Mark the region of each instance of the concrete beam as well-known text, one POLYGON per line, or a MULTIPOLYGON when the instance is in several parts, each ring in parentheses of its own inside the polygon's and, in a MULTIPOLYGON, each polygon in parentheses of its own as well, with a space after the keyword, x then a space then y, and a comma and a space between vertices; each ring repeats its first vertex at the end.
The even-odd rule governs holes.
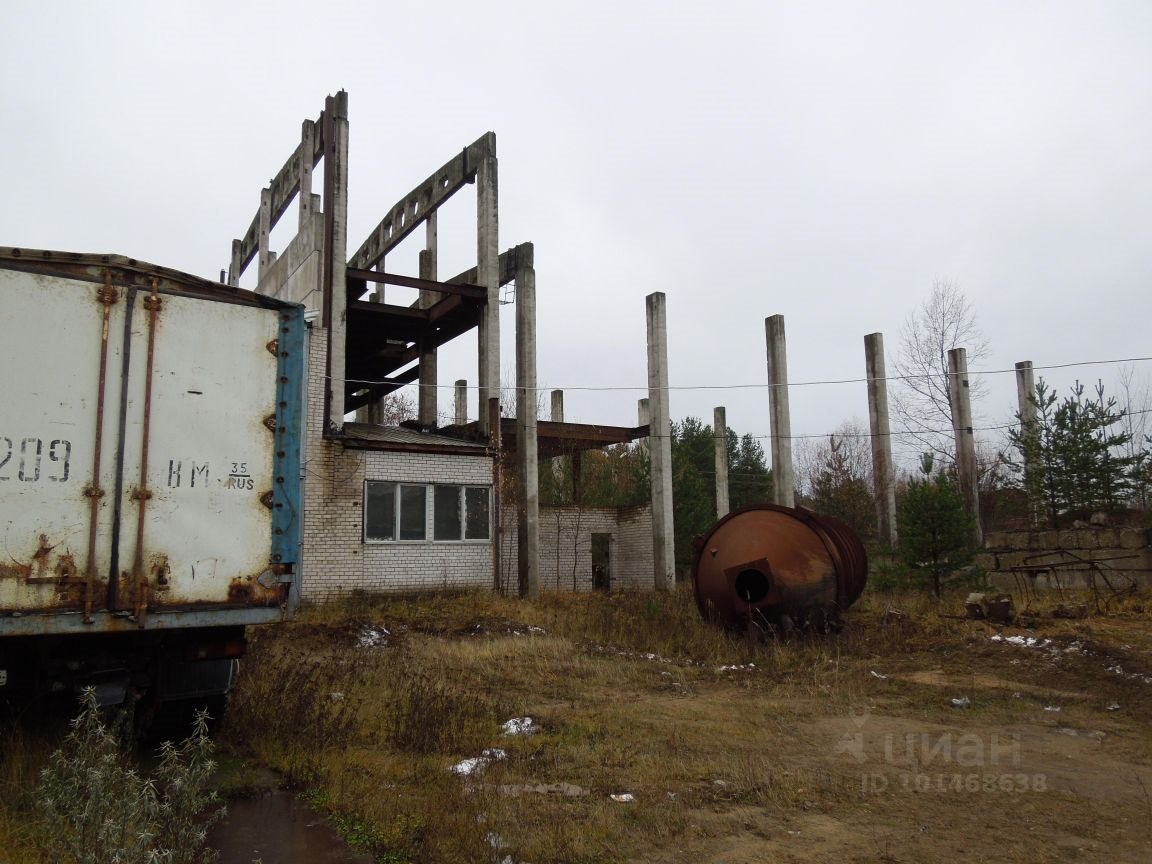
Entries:
POLYGON ((713 428, 716 514, 718 520, 729 513, 728 448, 726 417, 726 410, 723 406, 714 408, 714 421, 713 428))
POLYGON ((469 179, 477 174, 478 168, 487 157, 495 157, 496 145, 494 132, 487 132, 435 172, 392 207, 348 262, 355 268, 368 269, 395 247, 422 222, 426 215, 433 212, 464 185, 469 179))
POLYGON ((792 457, 786 345, 784 319, 782 315, 775 315, 765 319, 771 431, 771 451, 773 478, 773 501, 778 505, 794 508, 794 474, 792 457))
POLYGON ((530 256, 522 256, 516 280, 516 322, 517 426, 516 439, 518 472, 518 588, 520 596, 536 600, 539 596, 539 571, 540 559, 538 445, 537 432, 536 327, 535 273, 530 256))
POLYGON ((970 514, 972 523, 972 541, 978 549, 982 544, 982 529, 980 523, 978 482, 978 467, 976 462, 973 425, 970 398, 970 389, 965 348, 956 348, 948 351, 949 391, 956 450, 956 460, 958 479, 966 510, 970 514))
POLYGON ((669 402, 667 333, 666 326, 666 298, 664 293, 656 292, 647 296, 646 303, 649 402, 651 411, 650 434, 654 583, 656 590, 669 591, 674 589, 676 581, 674 546, 671 443, 671 427, 669 402))
POLYGON ((882 332, 865 335, 866 372, 875 502, 877 514, 878 538, 895 548, 898 538, 896 517, 895 488, 887 390, 884 345, 882 332))

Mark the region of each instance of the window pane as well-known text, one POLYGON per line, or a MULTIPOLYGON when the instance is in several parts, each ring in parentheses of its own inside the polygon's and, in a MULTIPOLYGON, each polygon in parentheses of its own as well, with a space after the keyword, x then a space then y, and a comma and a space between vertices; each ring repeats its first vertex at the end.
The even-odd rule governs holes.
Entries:
POLYGON ((422 540, 426 538, 426 486, 411 486, 401 485, 400 490, 400 540, 422 540))
POLYGON ((485 487, 474 487, 465 489, 466 507, 466 539, 490 539, 489 495, 489 489, 485 487))
POLYGON ((434 540, 461 540, 461 514, 460 510, 461 490, 460 486, 448 486, 436 485, 434 489, 434 540))
POLYGON ((366 485, 364 521, 365 519, 365 540, 395 540, 395 484, 373 481, 369 481, 366 485))

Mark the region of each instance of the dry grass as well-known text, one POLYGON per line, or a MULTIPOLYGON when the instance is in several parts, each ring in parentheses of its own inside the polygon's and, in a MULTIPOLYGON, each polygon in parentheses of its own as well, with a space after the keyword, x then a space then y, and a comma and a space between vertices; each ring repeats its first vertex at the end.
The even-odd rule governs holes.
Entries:
POLYGON ((1052 640, 1047 650, 1019 648, 989 639, 997 628, 939 615, 960 611, 960 601, 867 595, 851 612, 841 636, 767 644, 701 623, 687 590, 670 595, 549 595, 532 604, 485 593, 370 599, 305 611, 291 624, 258 632, 227 722, 228 736, 308 790, 313 801, 337 814, 346 832, 384 861, 485 861, 576 862, 819 859, 931 861, 978 852, 997 860, 1142 860, 1148 847, 1152 802, 1140 788, 1152 788, 1152 687, 1128 675, 1152 675, 1152 618, 1134 601, 1108 618, 1040 622, 1029 635, 1052 640), (915 789, 916 778, 989 773, 989 748, 1000 734, 1018 742, 1010 773, 1046 779, 1043 791, 915 789), (450 773, 449 766, 495 746, 509 756, 470 780, 450 773), (523 714, 536 718, 542 730, 531 737, 502 737, 500 723, 523 714), (370 625, 392 631, 387 647, 358 648, 359 634, 370 625), (966 740, 984 750, 975 768, 949 748, 966 740), (588 794, 569 795, 524 790, 542 784, 572 784, 588 794), (964 695, 972 707, 957 710, 950 701, 964 695), (609 797, 626 791, 635 801, 620 804, 609 797), (859 733, 864 750, 844 749, 859 733))

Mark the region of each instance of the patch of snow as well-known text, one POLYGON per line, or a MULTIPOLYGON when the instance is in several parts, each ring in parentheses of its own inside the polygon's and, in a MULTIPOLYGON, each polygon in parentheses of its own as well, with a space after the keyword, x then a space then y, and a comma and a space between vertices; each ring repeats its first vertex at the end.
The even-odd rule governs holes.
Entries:
POLYGON ((966 696, 951 699, 951 703, 953 707, 962 708, 968 708, 971 706, 971 702, 970 698, 966 696))
POLYGON ((630 803, 635 801, 633 793, 624 792, 626 793, 610 794, 609 798, 618 803, 630 803))
POLYGON ((1043 710, 1047 712, 1059 712, 1062 710, 1061 706, 1051 705, 1047 705, 1049 706, 1044 706, 1043 710))
POLYGON ((1104 709, 1109 712, 1114 712, 1120 710, 1121 706, 1117 703, 1112 703, 1104 709))
POLYGON ((874 670, 870 670, 870 675, 875 678, 881 680, 887 680, 888 676, 877 672, 874 670))
POLYGON ((382 626, 376 627, 369 625, 363 628, 360 633, 358 639, 358 647, 365 649, 386 646, 391 635, 390 631, 382 626))
POLYGON ((472 776, 481 772, 490 764, 495 761, 503 761, 508 758, 505 750, 494 748, 483 750, 480 756, 467 758, 457 763, 450 768, 451 772, 463 776, 472 776))
POLYGON ((505 722, 502 726, 502 731, 504 735, 532 735, 539 731, 539 726, 534 723, 533 717, 525 717, 513 718, 505 722))

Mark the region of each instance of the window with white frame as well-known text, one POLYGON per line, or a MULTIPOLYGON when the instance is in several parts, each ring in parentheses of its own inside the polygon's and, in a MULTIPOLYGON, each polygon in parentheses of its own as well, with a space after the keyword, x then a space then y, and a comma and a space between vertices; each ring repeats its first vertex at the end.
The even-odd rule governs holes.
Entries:
POLYGON ((370 542, 435 540, 440 542, 488 540, 491 536, 490 487, 440 484, 408 484, 385 481, 365 481, 364 500, 364 541, 370 542), (431 525, 428 519, 428 499, 431 495, 431 525))

